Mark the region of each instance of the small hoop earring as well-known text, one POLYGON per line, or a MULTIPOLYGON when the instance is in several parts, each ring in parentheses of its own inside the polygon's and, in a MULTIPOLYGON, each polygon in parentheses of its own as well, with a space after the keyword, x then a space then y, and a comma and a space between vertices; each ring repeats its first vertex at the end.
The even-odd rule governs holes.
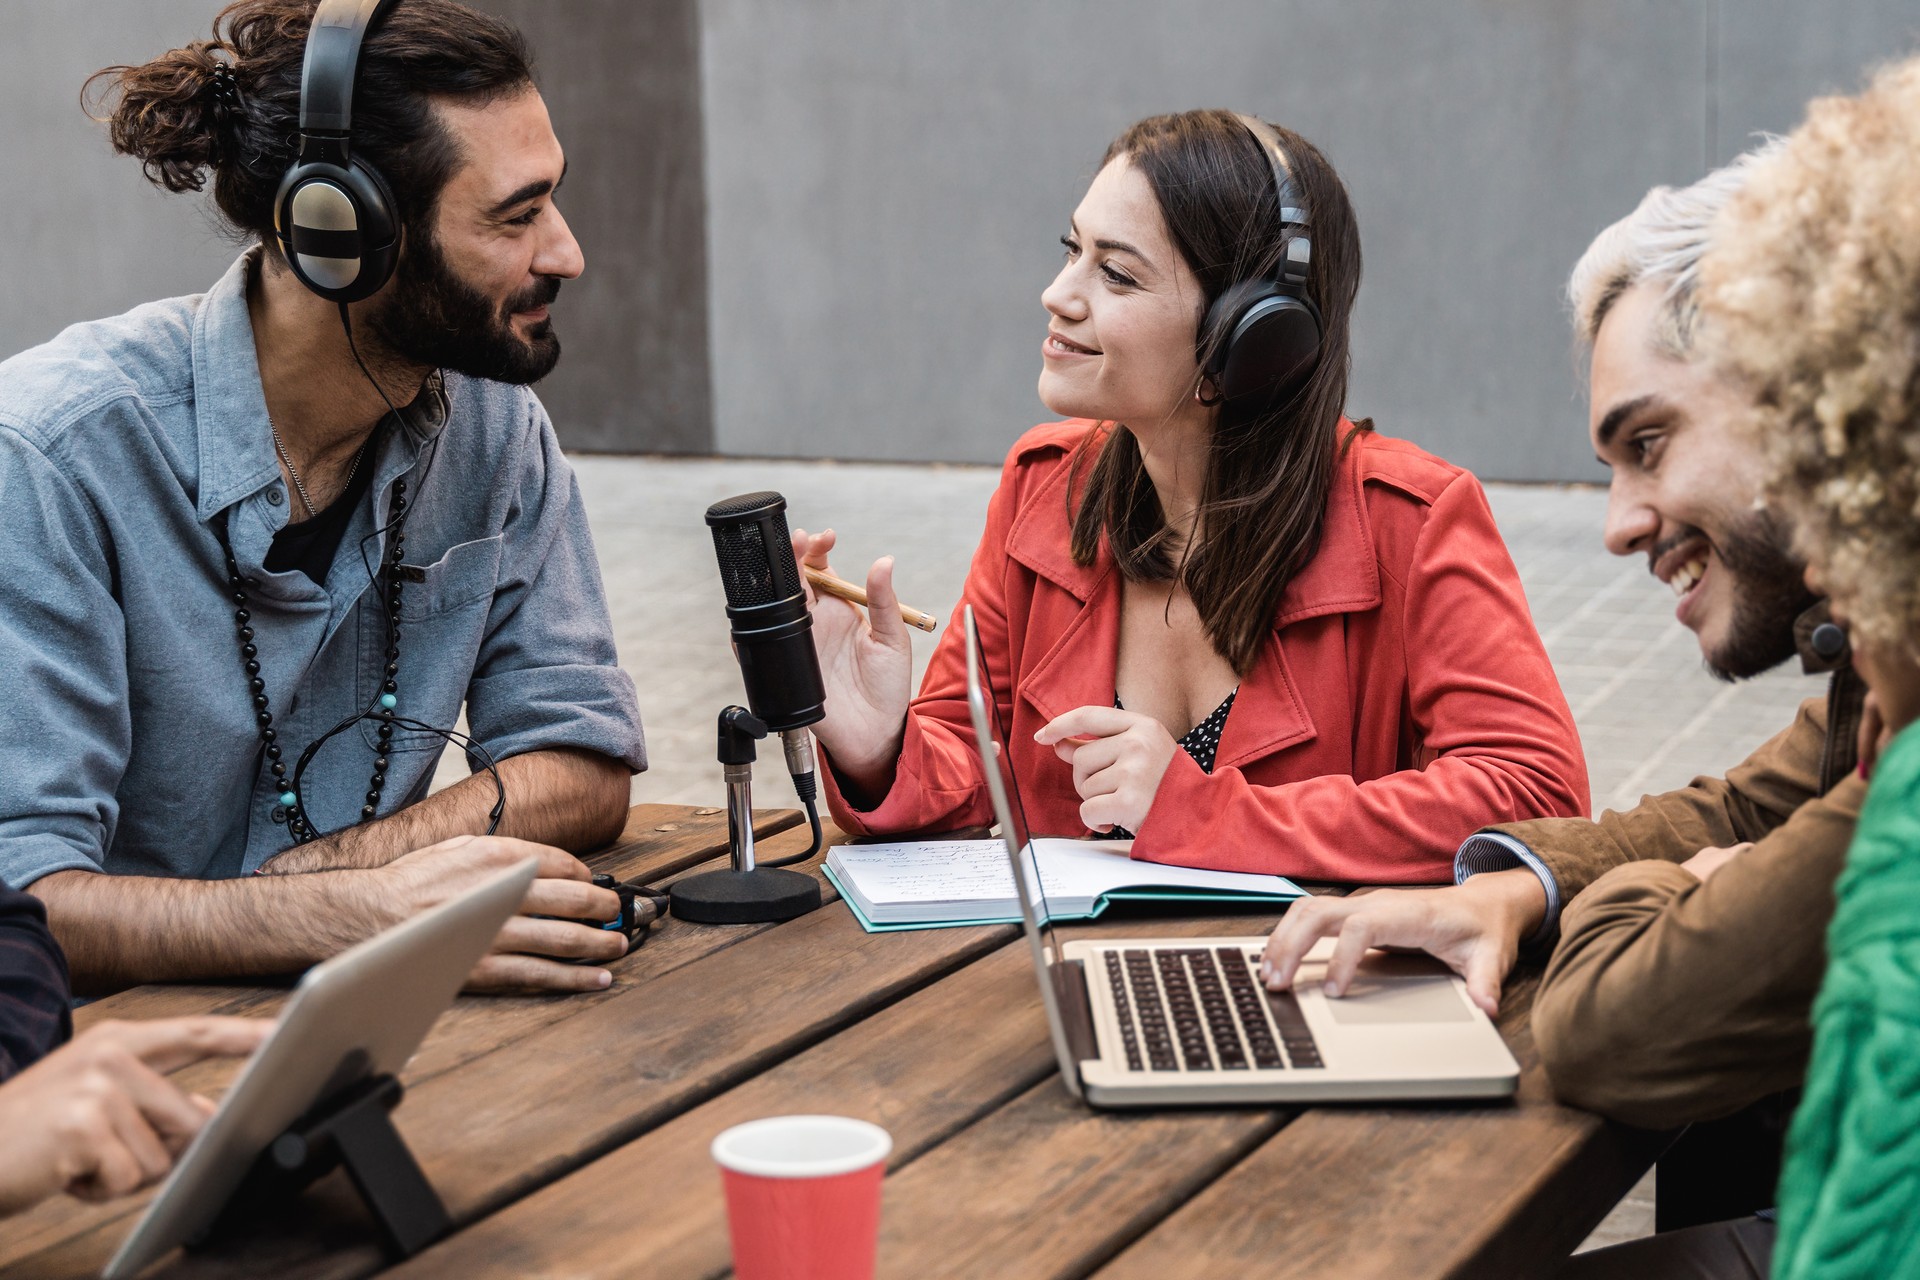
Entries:
POLYGON ((1212 390, 1208 389, 1211 379, 1203 375, 1195 389, 1194 398, 1197 403, 1204 407, 1215 407, 1223 402, 1224 397, 1218 394, 1218 389, 1215 385, 1212 390))

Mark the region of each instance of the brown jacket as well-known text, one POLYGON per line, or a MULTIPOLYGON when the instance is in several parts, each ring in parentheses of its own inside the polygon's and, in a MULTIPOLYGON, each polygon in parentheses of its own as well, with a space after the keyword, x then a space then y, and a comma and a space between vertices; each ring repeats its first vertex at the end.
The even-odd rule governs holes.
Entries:
POLYGON ((1827 697, 1804 702, 1794 722, 1722 778, 1699 778, 1686 788, 1644 799, 1628 812, 1609 811, 1597 820, 1543 819, 1495 827, 1527 844, 1555 875, 1562 897, 1561 935, 1534 1006, 1531 1024, 1551 1081, 1561 1099, 1632 1124, 1660 1128, 1718 1118, 1801 1082, 1811 1048, 1810 1008, 1824 968, 1824 934, 1834 908, 1832 887, 1841 870, 1866 787, 1853 771, 1863 686, 1844 668, 1835 671, 1827 697), (1704 884, 1677 864, 1700 850, 1749 842, 1755 846, 1726 863, 1704 884))

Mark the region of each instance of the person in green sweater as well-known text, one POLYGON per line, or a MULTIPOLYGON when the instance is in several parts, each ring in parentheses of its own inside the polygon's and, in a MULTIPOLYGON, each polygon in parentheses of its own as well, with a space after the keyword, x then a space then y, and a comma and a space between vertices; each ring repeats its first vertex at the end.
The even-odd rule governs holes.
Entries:
POLYGON ((1825 978, 1813 1008, 1814 1048, 1779 1187, 1779 1228, 1770 1265, 1776 1280, 1920 1277, 1920 305, 1920 58, 1884 68, 1860 96, 1817 100, 1784 147, 1754 168, 1745 188, 1724 213, 1700 269, 1703 340, 1709 357, 1746 390, 1755 406, 1747 426, 1765 456, 1770 500, 1791 522, 1813 586, 1826 593, 1848 633, 1875 712, 1863 728, 1862 767, 1871 784, 1836 893, 1825 978))

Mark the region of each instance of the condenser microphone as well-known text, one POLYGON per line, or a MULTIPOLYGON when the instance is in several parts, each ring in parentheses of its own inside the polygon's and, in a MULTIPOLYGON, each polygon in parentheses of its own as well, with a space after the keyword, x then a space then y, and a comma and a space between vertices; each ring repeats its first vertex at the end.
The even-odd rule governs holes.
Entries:
POLYGON ((733 645, 743 676, 750 711, 771 731, 786 734, 818 722, 824 717, 824 685, 811 632, 812 620, 791 545, 782 494, 764 490, 727 499, 709 506, 705 517, 712 534, 726 597, 733 645))
MULTIPOLYGON (((730 784, 729 812, 746 806, 745 832, 731 834, 736 872, 694 878, 676 890, 675 911, 687 918, 718 922, 783 919, 809 908, 802 900, 809 893, 818 905, 817 887, 810 878, 767 870, 805 861, 819 852, 824 839, 817 806, 817 782, 810 726, 824 718, 824 684, 811 632, 812 618, 792 548, 782 494, 764 490, 716 502, 706 512, 725 591, 733 647, 747 693, 750 717, 723 722, 720 752, 730 784), (745 726, 780 734, 787 769, 806 811, 814 841, 805 852, 755 863, 749 805, 746 800, 754 751, 745 726)), ((730 818, 730 832, 741 825, 730 818)))

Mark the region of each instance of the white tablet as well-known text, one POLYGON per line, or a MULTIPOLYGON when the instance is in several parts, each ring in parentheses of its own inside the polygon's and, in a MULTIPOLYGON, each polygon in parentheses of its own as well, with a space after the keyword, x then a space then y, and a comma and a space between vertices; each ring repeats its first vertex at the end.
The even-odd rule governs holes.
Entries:
POLYGON ((102 1274, 109 1280, 131 1276, 211 1225, 263 1150, 317 1102, 362 1077, 399 1072, 528 893, 539 863, 530 858, 459 897, 369 939, 306 972, 284 1009, 274 1033, 248 1060, 215 1113, 195 1137, 132 1232, 102 1274))

